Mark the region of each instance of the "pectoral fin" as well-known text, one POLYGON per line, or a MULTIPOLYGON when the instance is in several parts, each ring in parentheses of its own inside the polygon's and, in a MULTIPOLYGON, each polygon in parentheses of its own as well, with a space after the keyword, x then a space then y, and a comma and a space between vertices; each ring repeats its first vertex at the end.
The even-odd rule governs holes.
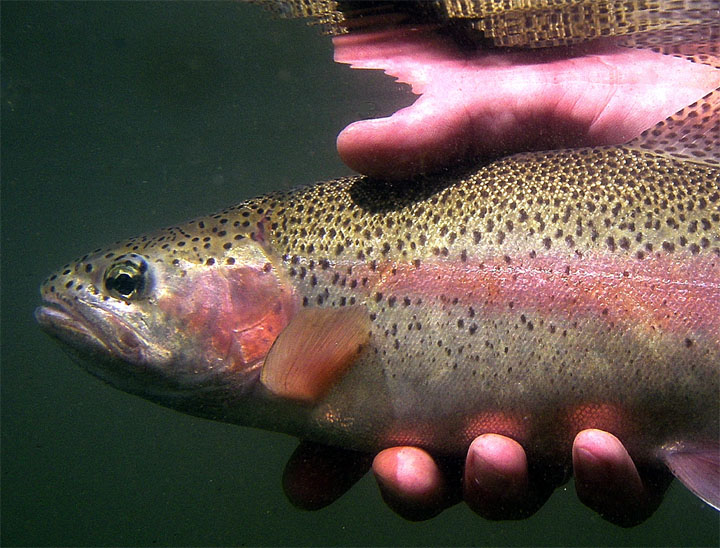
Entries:
POLYGON ((720 511, 720 446, 713 444, 697 447, 689 445, 680 444, 663 450, 663 459, 673 474, 691 491, 700 498, 720 511))
POLYGON ((261 380, 264 386, 277 396, 309 404, 319 401, 344 374, 357 358, 363 346, 367 344, 370 334, 370 322, 368 314, 363 306, 339 308, 304 308, 296 315, 278 337, 269 351, 262 369, 261 380))

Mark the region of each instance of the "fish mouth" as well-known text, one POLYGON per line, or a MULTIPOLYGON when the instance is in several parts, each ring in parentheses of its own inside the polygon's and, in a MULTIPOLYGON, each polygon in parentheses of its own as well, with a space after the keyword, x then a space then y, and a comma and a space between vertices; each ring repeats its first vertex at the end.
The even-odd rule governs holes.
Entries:
POLYGON ((44 295, 42 304, 35 311, 35 318, 43 330, 59 342, 72 359, 91 374, 110 384, 128 392, 146 395, 147 388, 143 381, 160 374, 153 361, 162 356, 149 350, 147 341, 121 318, 110 310, 88 301, 79 299, 71 303, 56 295, 44 295))
POLYGON ((85 352, 106 353, 111 349, 91 327, 88 321, 71 307, 59 300, 50 300, 46 298, 41 306, 36 308, 34 314, 37 322, 46 333, 76 349, 85 352))
MULTIPOLYGON (((58 341, 70 358, 92 375, 114 387, 172 408, 188 408, 195 397, 203 399, 203 406, 209 406, 213 395, 217 393, 218 406, 243 385, 216 382, 218 377, 215 371, 209 370, 203 374, 194 368, 190 371, 168 368, 174 365, 172 352, 158 345, 154 346, 118 314, 95 303, 80 299, 69 302, 56 295, 43 295, 42 303, 34 311, 35 320, 47 334, 58 341)), ((198 416, 206 416, 206 411, 197 411, 198 416)))
POLYGON ((145 363, 147 356, 148 343, 135 329, 112 311, 85 300, 70 302, 53 295, 43 296, 43 304, 35 310, 35 317, 41 327, 51 336, 68 346, 79 355, 98 359, 115 361, 119 359, 136 364, 145 363))

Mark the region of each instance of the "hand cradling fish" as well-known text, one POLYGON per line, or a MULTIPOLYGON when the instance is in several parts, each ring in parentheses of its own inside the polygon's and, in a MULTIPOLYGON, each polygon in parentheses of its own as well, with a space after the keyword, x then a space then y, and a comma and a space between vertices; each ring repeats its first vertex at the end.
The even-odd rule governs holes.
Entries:
MULTIPOLYGON (((720 503, 720 91, 714 88, 622 145, 579 146, 475 159, 470 166, 388 179, 366 175, 347 177, 254 198, 214 214, 95 250, 61 268, 44 282, 37 321, 91 373, 120 389, 189 414, 291 434, 302 439, 350 449, 373 451, 398 445, 419 446, 439 455, 464 455, 471 440, 485 432, 499 433, 517 440, 533 458, 568 464, 573 437, 584 428, 598 428, 616 434, 636 461, 665 464, 691 491, 716 508, 720 503)), ((700 78, 717 78, 717 65, 674 59, 704 73, 700 78)))

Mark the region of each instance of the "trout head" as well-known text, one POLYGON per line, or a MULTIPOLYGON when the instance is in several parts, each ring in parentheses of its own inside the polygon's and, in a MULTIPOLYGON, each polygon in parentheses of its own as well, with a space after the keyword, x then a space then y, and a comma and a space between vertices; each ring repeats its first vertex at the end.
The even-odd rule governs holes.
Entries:
POLYGON ((167 229, 153 235, 129 240, 112 248, 97 250, 68 265, 48 278, 41 287, 43 303, 36 311, 36 318, 44 330, 62 343, 76 360, 92 374, 120 389, 186 412, 219 419, 231 400, 244 397, 255 387, 265 357, 279 333, 285 328, 297 309, 297 300, 291 285, 283 279, 274 259, 263 242, 252 233, 234 235, 234 240, 217 242, 196 232, 198 223, 193 234, 185 227, 167 229))

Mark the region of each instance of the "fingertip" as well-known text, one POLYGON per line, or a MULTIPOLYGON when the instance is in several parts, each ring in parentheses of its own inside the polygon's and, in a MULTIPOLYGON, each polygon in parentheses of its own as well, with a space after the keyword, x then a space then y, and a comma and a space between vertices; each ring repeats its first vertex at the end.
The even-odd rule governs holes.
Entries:
POLYGON ((428 519, 438 514, 444 509, 445 481, 439 468, 431 456, 422 449, 411 447, 397 447, 384 450, 375 456, 372 467, 384 500, 391 509, 406 519, 414 521, 428 519))
POLYGON ((301 442, 288 461, 283 474, 282 482, 285 495, 294 506, 303 510, 318 510, 334 502, 348 490, 366 473, 370 466, 370 455, 325 446, 308 442, 301 442))
POLYGON ((384 450, 376 456, 373 462, 373 470, 379 483, 399 496, 419 501, 435 496, 438 490, 442 489, 444 481, 440 471, 432 457, 422 449, 410 447, 399 447, 384 450))
POLYGON ((402 177, 406 172, 411 174, 412 168, 406 164, 412 164, 413 155, 405 149, 397 149, 399 128, 388 122, 390 118, 381 118, 354 122, 341 131, 336 140, 336 146, 339 157, 348 167, 365 175, 384 177, 402 177))
POLYGON ((599 429, 587 429, 578 433, 573 444, 573 452, 580 449, 584 452, 589 453, 598 458, 615 460, 619 460, 629 456, 622 443, 617 437, 610 433, 599 429))
POLYGON ((336 140, 336 147, 341 160, 349 167, 363 174, 388 179, 402 179, 420 174, 434 172, 445 166, 463 158, 468 148, 464 135, 465 129, 460 123, 448 122, 446 118, 450 115, 444 111, 437 113, 438 107, 432 103, 420 102, 397 112, 390 117, 358 121, 351 124, 341 131, 336 140), (434 126, 434 131, 425 131, 430 126, 434 126))
POLYGON ((478 471, 497 476, 511 479, 515 482, 526 483, 527 477, 527 461, 524 449, 519 443, 508 437, 496 434, 484 434, 475 439, 468 450, 468 462, 469 468, 473 469, 478 466, 478 471))
POLYGON ((522 506, 527 497, 528 483, 528 470, 525 452, 520 444, 509 438, 494 434, 485 434, 475 439, 469 448, 464 477, 464 497, 469 506, 479 514, 490 519, 504 519, 515 515, 513 508, 522 506))
POLYGON ((581 432, 576 436, 573 445, 573 464, 577 487, 579 495, 591 498, 596 498, 604 493, 611 486, 613 495, 617 495, 618 489, 622 487, 620 491, 626 498, 641 496, 643 489, 643 485, 632 459, 620 440, 612 434, 596 429, 589 429, 581 432))
POLYGON ((658 507, 669 482, 669 475, 666 471, 648 467, 644 468, 645 482, 631 457, 620 440, 612 434, 600 430, 590 429, 580 432, 576 437, 572 449, 576 489, 578 497, 583 503, 607 520, 624 527, 634 526, 646 520, 658 507))

